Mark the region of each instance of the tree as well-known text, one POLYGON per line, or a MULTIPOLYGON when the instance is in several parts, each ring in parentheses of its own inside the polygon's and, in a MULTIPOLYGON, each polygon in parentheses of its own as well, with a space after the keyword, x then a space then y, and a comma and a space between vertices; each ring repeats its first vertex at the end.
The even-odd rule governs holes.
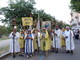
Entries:
POLYGON ((49 20, 48 21, 56 18, 54 18, 54 17, 49 14, 45 13, 44 10, 38 10, 37 13, 39 13, 41 19, 42 17, 43 21, 49 20))
POLYGON ((0 26, 0 35, 7 34, 8 32, 8 31, 7 27, 3 26, 0 26))
POLYGON ((72 10, 74 10, 78 12, 80 12, 80 0, 71 0, 70 4, 71 2, 71 6, 70 6, 72 10))
POLYGON ((27 0, 29 1, 23 0, 9 0, 9 5, 6 7, 0 8, 0 14, 4 15, 5 17, 5 19, 1 19, 2 22, 8 24, 8 26, 11 26, 12 19, 15 18, 16 18, 16 20, 18 28, 20 28, 22 25, 22 17, 30 17, 30 16, 34 18, 32 19, 37 21, 38 19, 38 15, 39 13, 40 20, 46 21, 50 21, 54 20, 58 22, 59 23, 61 22, 59 22, 54 18, 56 17, 54 17, 49 14, 48 14, 43 10, 36 10, 38 9, 34 8, 35 2, 34 0, 27 0))
MULTIPOLYGON (((55 18, 49 14, 48 15, 45 11, 44 13, 44 10, 39 10, 35 9, 33 12, 33 16, 31 17, 35 18, 33 19, 37 21, 34 21, 34 25, 36 26, 38 18, 38 13, 39 15, 39 17, 41 21, 39 22, 46 21, 50 21, 55 20, 55 18)), ((41 25, 41 24, 40 23, 40 25, 41 25)))
POLYGON ((52 24, 53 24, 52 27, 53 28, 55 28, 56 25, 58 25, 60 29, 65 28, 67 27, 65 26, 71 26, 69 24, 65 23, 62 21, 54 20, 52 24))
POLYGON ((20 1, 16 0, 16 2, 13 2, 13 0, 9 2, 9 6, 8 7, 4 7, 0 9, 0 10, 5 17, 5 19, 1 19, 3 23, 5 23, 10 24, 12 20, 12 18, 16 18, 17 24, 19 27, 21 24, 21 18, 24 17, 30 17, 30 15, 34 9, 33 5, 34 7, 34 4, 27 1, 27 2, 24 0, 18 0, 20 1))

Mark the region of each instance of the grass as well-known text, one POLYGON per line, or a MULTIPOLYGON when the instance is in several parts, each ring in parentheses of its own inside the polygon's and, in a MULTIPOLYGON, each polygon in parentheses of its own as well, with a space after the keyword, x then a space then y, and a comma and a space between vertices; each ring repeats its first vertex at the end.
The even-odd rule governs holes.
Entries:
POLYGON ((0 55, 4 54, 8 52, 9 52, 9 46, 4 47, 0 48, 0 55))

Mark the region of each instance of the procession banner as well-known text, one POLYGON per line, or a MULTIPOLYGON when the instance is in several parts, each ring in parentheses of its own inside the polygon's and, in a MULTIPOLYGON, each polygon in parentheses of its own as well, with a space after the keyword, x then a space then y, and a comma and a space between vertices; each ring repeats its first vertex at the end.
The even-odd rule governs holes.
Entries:
POLYGON ((24 26, 33 25, 33 18, 31 17, 23 17, 22 20, 22 25, 24 26))
POLYGON ((51 21, 43 21, 42 24, 42 28, 51 28, 51 21))

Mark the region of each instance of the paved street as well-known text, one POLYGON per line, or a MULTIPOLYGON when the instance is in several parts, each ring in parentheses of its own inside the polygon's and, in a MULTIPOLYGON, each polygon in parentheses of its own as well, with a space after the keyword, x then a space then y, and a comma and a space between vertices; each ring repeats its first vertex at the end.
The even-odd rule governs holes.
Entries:
POLYGON ((61 49, 58 54, 57 54, 53 52, 54 53, 49 53, 49 56, 46 57, 42 55, 38 55, 34 56, 33 57, 28 59, 25 57, 16 56, 16 58, 12 58, 12 56, 10 56, 3 60, 80 60, 80 41, 79 40, 75 40, 76 49, 75 50, 73 55, 71 54, 66 54, 64 49, 61 49))
POLYGON ((3 47, 10 45, 9 44, 10 39, 6 40, 4 40, 0 41, 0 48, 3 47))

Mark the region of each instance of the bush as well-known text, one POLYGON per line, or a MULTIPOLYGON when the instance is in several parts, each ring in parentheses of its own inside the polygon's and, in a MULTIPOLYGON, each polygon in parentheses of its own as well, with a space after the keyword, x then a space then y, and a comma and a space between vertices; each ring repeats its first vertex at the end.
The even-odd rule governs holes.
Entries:
POLYGON ((8 32, 8 31, 7 27, 3 26, 0 26, 0 36, 4 35, 2 34, 7 34, 8 32))

